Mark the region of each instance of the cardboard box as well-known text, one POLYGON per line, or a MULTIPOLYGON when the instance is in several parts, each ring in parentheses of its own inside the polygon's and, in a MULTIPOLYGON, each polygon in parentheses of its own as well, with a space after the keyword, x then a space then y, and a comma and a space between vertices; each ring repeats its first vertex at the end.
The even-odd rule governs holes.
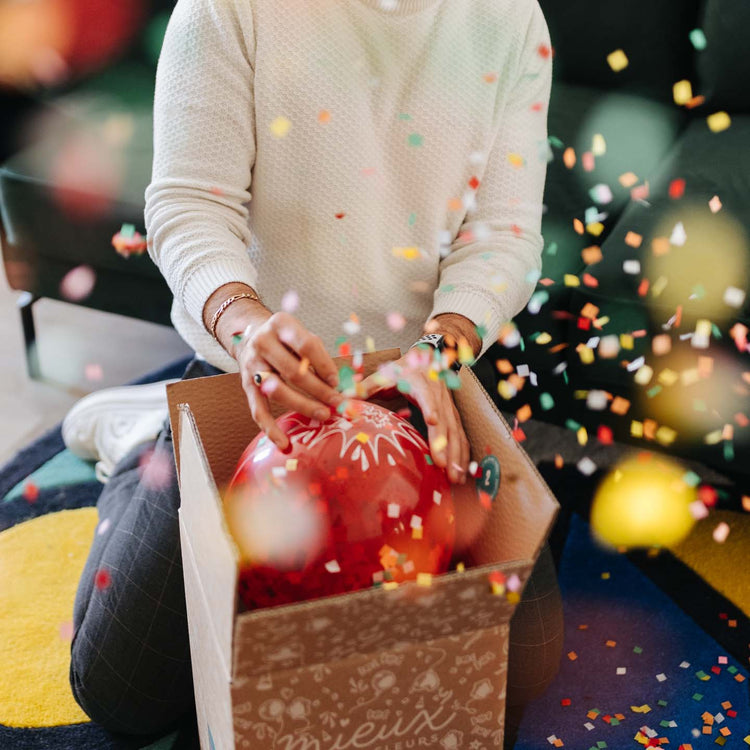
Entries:
MULTIPOLYGON (((493 594, 489 576, 495 571, 526 581, 559 509, 558 503, 471 369, 462 368, 455 400, 472 448, 472 459, 491 464, 496 456, 501 468, 501 482, 487 521, 463 558, 467 569, 433 577, 429 587, 406 583, 393 590, 378 588, 238 614, 237 551, 224 522, 220 492, 230 479, 242 451, 257 433, 237 372, 181 381, 167 386, 181 499, 179 518, 192 659, 201 747, 207 750, 255 749, 302 750, 403 750, 414 747, 467 748, 474 739, 481 748, 502 747, 509 622, 514 606, 505 595, 493 594)), ((379 363, 400 357, 397 349, 364 354, 364 375, 372 373, 379 363)), ((470 525, 478 502, 456 508, 456 523, 470 525)), ((401 399, 379 403, 395 411, 407 404, 401 399)), ((338 365, 351 364, 351 357, 336 359, 338 365)))

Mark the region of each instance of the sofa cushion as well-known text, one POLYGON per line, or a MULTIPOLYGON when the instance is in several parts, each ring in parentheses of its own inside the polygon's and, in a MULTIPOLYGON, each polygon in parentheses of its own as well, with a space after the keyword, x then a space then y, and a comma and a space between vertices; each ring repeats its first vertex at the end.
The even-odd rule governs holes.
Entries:
POLYGON ((698 25, 699 0, 629 0, 625 2, 605 2, 601 0, 539 0, 547 21, 554 50, 554 75, 561 80, 581 84, 624 89, 649 95, 664 101, 672 101, 672 86, 677 80, 693 77, 693 52, 688 33, 698 25), (621 48, 628 57, 629 65, 619 72, 614 72, 607 62, 607 55, 621 48))
MULTIPOLYGON (((606 419, 620 419, 627 425, 650 418, 677 431, 681 445, 701 445, 708 434, 733 423, 735 436, 727 451, 744 451, 745 460, 750 457, 750 431, 734 415, 750 413, 750 385, 747 381, 747 354, 730 334, 736 324, 750 328, 750 206, 746 198, 750 188, 750 116, 737 116, 728 130, 713 134, 703 119, 692 122, 654 173, 649 200, 630 204, 602 247, 603 259, 585 270, 599 280, 598 288, 579 287, 573 291, 568 329, 567 370, 576 390, 602 389, 625 398, 632 404, 620 418, 605 412, 606 419), (602 356, 601 339, 593 363, 582 359, 580 345, 605 336, 624 334, 618 343, 627 345, 613 356, 602 356), (627 367, 640 358, 654 373, 640 384, 634 380, 638 366, 627 367), (708 321, 710 336, 705 343, 693 338, 700 320, 708 321), (669 337, 669 351, 653 347, 657 334, 669 337), (586 313, 601 321, 600 326, 579 327, 586 313), (678 198, 675 190, 675 180, 684 180, 684 195, 678 198), (639 246, 625 239, 630 231, 643 239, 639 246), (725 294, 729 287, 739 290, 729 304, 725 294), (625 261, 641 264, 626 271, 625 261), (712 204, 715 195, 723 205, 712 204)), ((589 422, 602 418, 602 414, 589 414, 589 422)))
POLYGON ((750 113, 750 56, 748 52, 748 31, 750 27, 750 3, 745 0, 707 0, 704 11, 702 26, 707 42, 706 48, 698 54, 698 77, 700 85, 700 93, 706 97, 705 109, 750 113))

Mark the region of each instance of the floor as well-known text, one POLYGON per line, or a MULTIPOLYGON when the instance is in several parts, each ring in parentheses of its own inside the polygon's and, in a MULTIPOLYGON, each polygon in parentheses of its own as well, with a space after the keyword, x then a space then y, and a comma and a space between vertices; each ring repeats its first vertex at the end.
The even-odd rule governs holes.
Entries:
POLYGON ((26 371, 23 337, 17 303, 20 293, 9 288, 4 275, 0 269, 0 409, 0 466, 33 439, 58 423, 77 400, 91 391, 128 382, 160 366, 190 353, 190 349, 172 328, 93 310, 76 305, 45 299, 38 300, 33 306, 42 381, 30 380, 26 371))

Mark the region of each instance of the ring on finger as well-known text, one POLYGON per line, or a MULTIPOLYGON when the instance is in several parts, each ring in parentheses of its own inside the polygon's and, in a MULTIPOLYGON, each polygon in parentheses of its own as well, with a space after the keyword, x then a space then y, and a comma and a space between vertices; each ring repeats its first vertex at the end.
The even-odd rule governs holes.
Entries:
POLYGON ((272 375, 275 373, 268 371, 256 371, 253 375, 253 381, 255 385, 259 386, 272 375))

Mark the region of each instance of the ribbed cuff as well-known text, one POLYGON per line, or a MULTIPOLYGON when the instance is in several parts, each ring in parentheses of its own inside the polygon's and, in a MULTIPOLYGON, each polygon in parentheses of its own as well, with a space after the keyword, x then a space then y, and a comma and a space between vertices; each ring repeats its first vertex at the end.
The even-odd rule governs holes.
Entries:
POLYGON ((249 258, 242 259, 231 257, 221 259, 202 264, 193 270, 183 282, 182 291, 182 303, 185 309, 193 320, 205 329, 203 318, 203 311, 207 300, 217 289, 227 283, 236 282, 244 283, 255 288, 257 274, 251 263, 249 258))
POLYGON ((436 293, 431 318, 437 315, 451 313, 463 315, 476 325, 484 328, 484 335, 482 339, 482 347, 476 359, 480 358, 493 343, 497 340, 502 324, 499 314, 484 295, 478 294, 472 291, 456 289, 450 291, 436 293))

